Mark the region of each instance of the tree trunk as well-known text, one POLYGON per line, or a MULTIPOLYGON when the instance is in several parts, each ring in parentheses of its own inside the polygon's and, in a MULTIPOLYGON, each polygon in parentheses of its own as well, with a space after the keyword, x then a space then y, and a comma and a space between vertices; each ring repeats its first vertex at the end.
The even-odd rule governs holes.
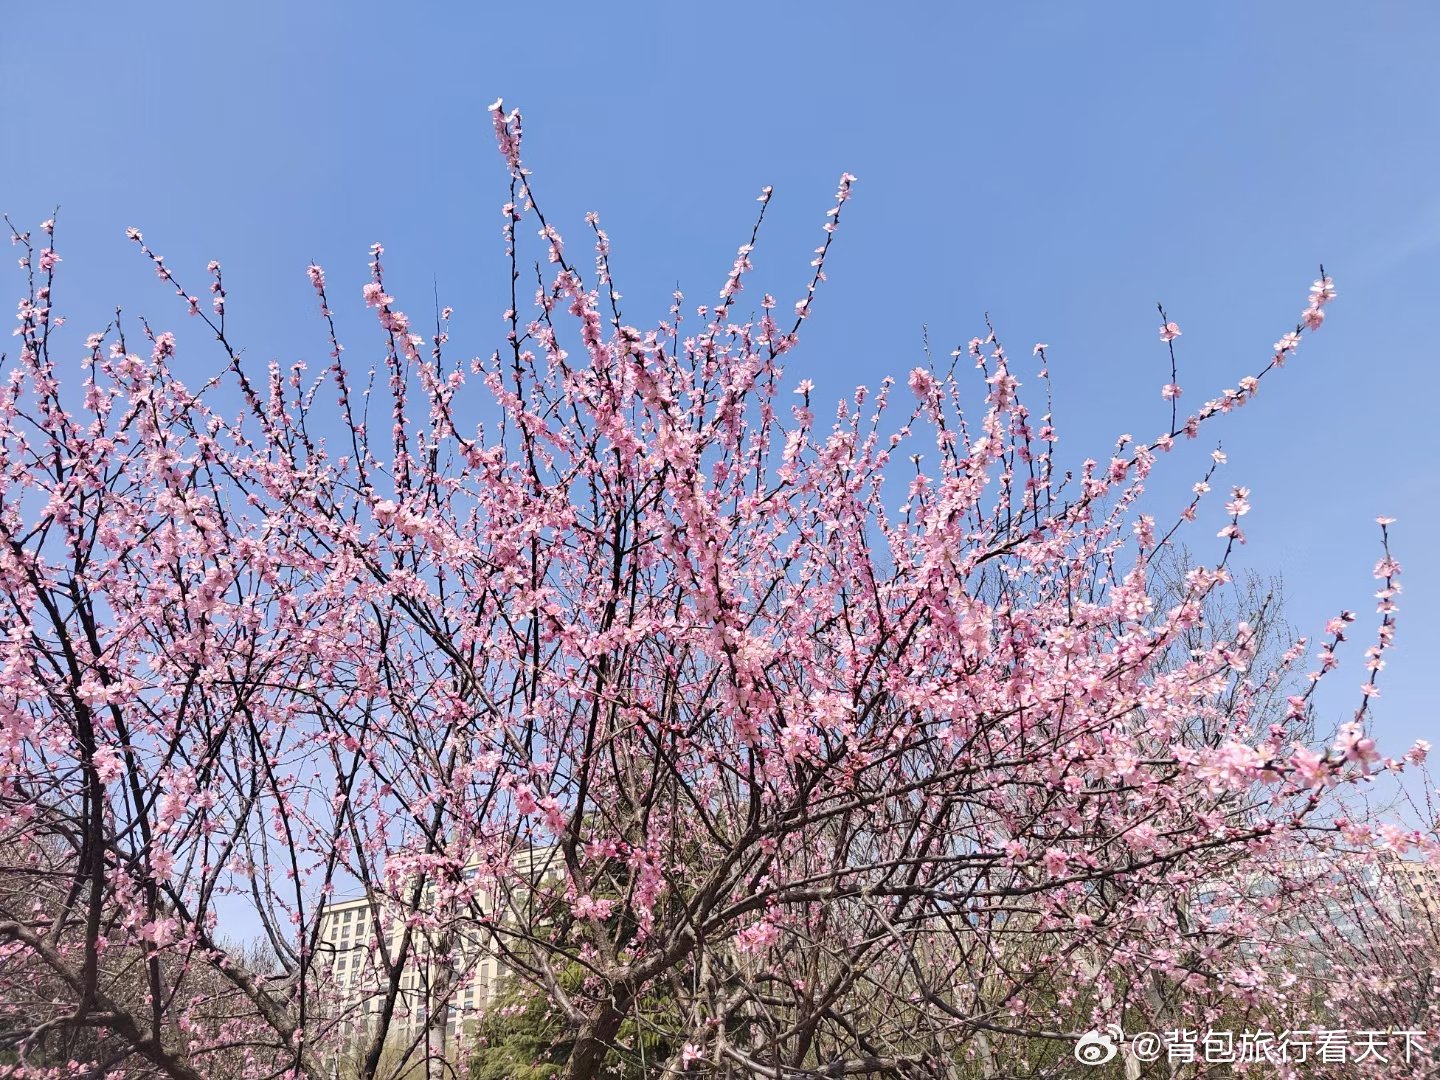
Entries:
POLYGON ((631 1002, 613 999, 601 1007, 598 1013, 583 1027, 571 1053, 564 1076, 564 1080, 592 1080, 598 1073, 629 1009, 631 1002))

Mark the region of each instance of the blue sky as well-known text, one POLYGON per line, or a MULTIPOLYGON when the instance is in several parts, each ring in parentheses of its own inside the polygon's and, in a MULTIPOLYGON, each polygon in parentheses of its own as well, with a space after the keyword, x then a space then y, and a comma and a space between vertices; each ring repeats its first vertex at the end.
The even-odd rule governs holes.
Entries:
MULTIPOLYGON (((185 281, 200 282, 208 258, 224 263, 235 335, 254 361, 322 360, 327 349, 303 270, 312 258, 326 265, 354 361, 376 339, 358 298, 370 242, 387 244, 388 288, 413 315, 429 310, 432 284, 455 310, 454 348, 485 354, 500 342, 504 269, 498 229, 506 182, 484 107, 498 95, 525 112, 525 155, 551 221, 579 244, 586 210, 601 213, 632 322, 660 315, 677 281, 693 302, 712 303, 767 183, 776 189, 749 293, 797 299, 840 171, 859 176, 803 346, 788 361, 789 377, 815 379, 821 401, 920 363, 922 327, 941 353, 982 331, 987 310, 1016 358, 1048 341, 1066 452, 1104 456, 1116 433, 1155 434, 1169 416, 1158 389, 1169 376, 1153 306, 1162 300, 1185 333, 1178 343, 1187 404, 1236 383, 1294 322, 1321 260, 1340 289, 1325 327, 1252 405, 1214 428, 1201 447, 1167 462, 1152 509, 1177 506, 1218 436, 1231 458, 1220 479, 1253 489, 1245 561, 1287 580, 1290 619, 1309 633, 1342 606, 1363 615, 1338 677, 1349 710, 1373 629, 1370 570, 1379 554, 1376 514, 1395 516, 1394 549, 1406 568, 1397 647, 1383 676, 1376 722, 1386 748, 1398 753, 1417 735, 1440 741, 1428 680, 1440 642, 1440 574, 1432 415, 1440 388, 1430 330, 1440 288, 1440 104, 1433 77, 1440 9, 1426 3, 996 4, 544 4, 231 3, 227 5, 68 4, 6 47, 0 90, 9 129, 0 152, 0 209, 32 226, 60 203, 64 285, 57 303, 82 338, 118 305, 179 331, 185 360, 210 370, 216 358, 122 234, 134 224, 185 281)), ((1218 499, 1188 540, 1207 555, 1221 514, 1218 499)))

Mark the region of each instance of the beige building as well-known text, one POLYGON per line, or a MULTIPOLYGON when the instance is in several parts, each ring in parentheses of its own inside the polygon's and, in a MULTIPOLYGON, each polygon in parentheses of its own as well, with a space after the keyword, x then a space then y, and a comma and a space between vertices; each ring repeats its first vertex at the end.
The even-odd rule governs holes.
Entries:
POLYGON ((437 1038, 448 1047, 495 999, 506 972, 491 928, 498 898, 503 914, 498 921, 502 929, 532 923, 535 915, 532 893, 538 886, 559 876, 552 868, 555 848, 534 848, 519 854, 503 882, 482 883, 477 866, 468 868, 460 888, 440 889, 428 884, 418 910, 410 910, 390 898, 374 894, 332 902, 321 911, 317 961, 324 1014, 359 1042, 374 1031, 392 987, 395 963, 408 924, 410 933, 405 963, 400 966, 390 1029, 402 1043, 414 1040, 430 1027, 432 1044, 437 1038), (443 1011, 444 1024, 431 1023, 443 1011))
POLYGON ((1392 855, 1381 863, 1383 876, 1404 912, 1432 930, 1440 930, 1440 868, 1426 861, 1410 859, 1392 855))

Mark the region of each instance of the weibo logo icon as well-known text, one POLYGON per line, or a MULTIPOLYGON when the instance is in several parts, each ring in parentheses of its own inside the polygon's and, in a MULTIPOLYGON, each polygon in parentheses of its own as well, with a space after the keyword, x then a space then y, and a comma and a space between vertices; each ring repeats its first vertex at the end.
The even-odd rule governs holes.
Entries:
POLYGON ((1081 1036, 1074 1049, 1074 1056, 1080 1063, 1091 1066, 1104 1064, 1114 1059, 1118 1051, 1118 1041, 1123 1037, 1122 1032, 1118 1025, 1110 1024, 1103 1032, 1093 1029, 1081 1036))

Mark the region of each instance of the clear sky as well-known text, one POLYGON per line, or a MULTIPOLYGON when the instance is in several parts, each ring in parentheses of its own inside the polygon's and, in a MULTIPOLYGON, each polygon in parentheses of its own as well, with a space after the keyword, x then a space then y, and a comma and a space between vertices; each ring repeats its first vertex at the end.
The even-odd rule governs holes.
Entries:
MULTIPOLYGON (((485 354, 501 342, 503 170, 484 109, 498 95, 525 112, 525 155, 550 220, 579 245, 586 211, 600 212, 632 323, 658 317, 678 281, 692 301, 712 304, 767 183, 776 189, 750 292, 797 300, 840 171, 859 176, 803 346, 788 360, 787 375, 815 379, 821 400, 920 363, 923 326, 940 354, 981 332, 987 310, 1017 360, 1037 341, 1049 342, 1066 451, 1104 457, 1116 433, 1156 434, 1169 415, 1158 389, 1169 378, 1153 305, 1162 299, 1185 333, 1178 343, 1186 404, 1235 384, 1294 322, 1321 260, 1340 290, 1325 326, 1250 407, 1216 425, 1196 452, 1167 461, 1152 510, 1176 506, 1218 436, 1231 457, 1221 479, 1253 489, 1246 561, 1287 580, 1290 618, 1309 633, 1342 606, 1363 614, 1337 680, 1351 709, 1374 624, 1370 571, 1379 554, 1377 514, 1395 516, 1394 550, 1406 567, 1398 636, 1375 715, 1384 748, 1398 754, 1417 735, 1440 741, 1429 681, 1440 645, 1440 562, 1433 416, 1440 388, 1431 328, 1440 303, 1440 103, 1435 80, 1440 8, 1430 3, 798 3, 521 5, 255 1, 231 4, 60 3, 11 20, 0 66, 0 208, 30 227, 60 203, 64 285, 57 302, 81 339, 119 305, 180 332, 183 362, 213 368, 203 337, 122 236, 134 224, 184 280, 200 282, 208 258, 224 263, 235 335, 255 361, 323 360, 326 346, 303 269, 312 258, 327 267, 353 361, 377 340, 359 297, 370 242, 386 243, 389 290, 412 315, 430 311, 432 285, 456 311, 451 348, 485 354)), ((1207 555, 1221 514, 1219 499, 1188 540, 1207 555)))

